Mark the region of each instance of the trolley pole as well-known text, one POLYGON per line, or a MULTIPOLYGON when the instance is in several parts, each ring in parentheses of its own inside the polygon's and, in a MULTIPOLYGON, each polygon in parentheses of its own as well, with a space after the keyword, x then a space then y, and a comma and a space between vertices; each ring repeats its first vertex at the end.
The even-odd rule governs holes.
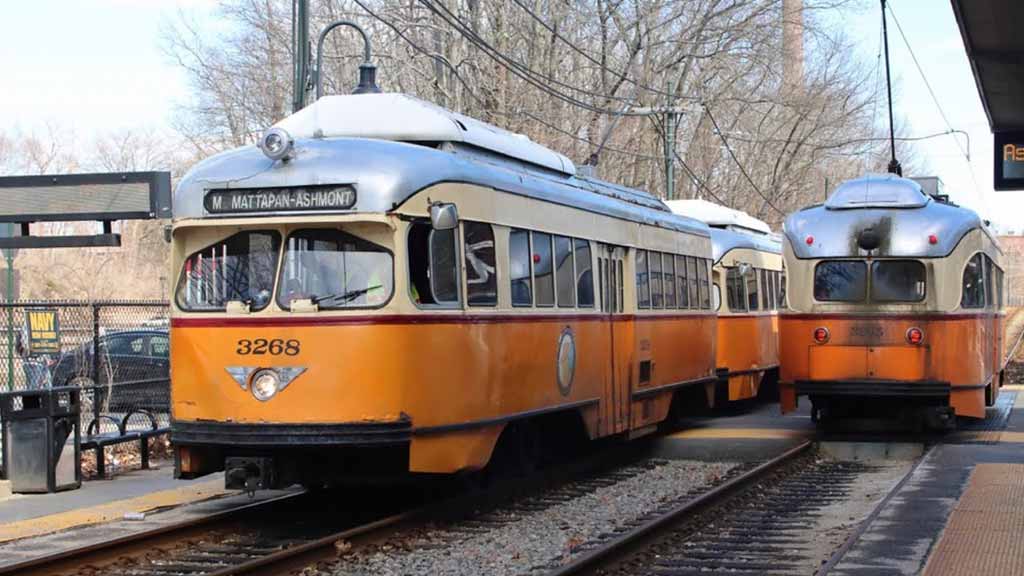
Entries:
POLYGON ((310 61, 308 0, 293 0, 293 75, 293 103, 292 108, 293 114, 306 106, 306 92, 309 75, 308 65, 310 61))

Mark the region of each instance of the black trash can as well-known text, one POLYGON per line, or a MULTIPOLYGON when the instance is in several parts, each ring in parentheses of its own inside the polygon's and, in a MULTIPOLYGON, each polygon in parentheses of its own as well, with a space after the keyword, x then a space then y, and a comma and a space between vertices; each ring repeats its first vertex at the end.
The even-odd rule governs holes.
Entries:
POLYGON ((54 389, 30 390, 7 393, 0 396, 0 421, 3 425, 3 458, 6 473, 13 493, 45 493, 79 488, 81 483, 79 406, 80 392, 76 387, 54 389))

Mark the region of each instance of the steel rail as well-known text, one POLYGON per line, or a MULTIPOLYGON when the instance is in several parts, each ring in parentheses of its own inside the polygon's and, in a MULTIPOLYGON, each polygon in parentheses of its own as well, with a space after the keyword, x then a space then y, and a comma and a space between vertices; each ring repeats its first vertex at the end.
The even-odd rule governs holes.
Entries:
POLYGON ((682 517, 713 504, 735 493, 785 463, 804 453, 814 444, 808 440, 774 458, 763 463, 741 475, 693 499, 680 504, 666 512, 641 524, 607 543, 583 554, 573 560, 546 574, 546 576, 566 576, 583 573, 597 564, 605 561, 645 537, 677 521, 682 517))
POLYGON ((116 549, 137 546, 162 537, 167 537, 179 532, 185 532, 217 522, 228 520, 236 516, 248 513, 255 509, 273 505, 305 495, 305 490, 284 495, 218 512, 202 517, 137 532, 108 540, 47 555, 0 567, 0 576, 21 575, 29 571, 52 570, 56 567, 94 555, 104 554, 116 549))

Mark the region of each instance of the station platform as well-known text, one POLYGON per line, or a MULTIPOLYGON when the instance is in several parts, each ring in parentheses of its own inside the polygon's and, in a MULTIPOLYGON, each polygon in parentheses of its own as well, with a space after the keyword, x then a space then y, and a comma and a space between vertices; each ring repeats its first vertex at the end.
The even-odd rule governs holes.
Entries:
POLYGON ((1024 386, 1003 387, 997 406, 989 408, 989 416, 983 423, 971 424, 926 446, 929 451, 907 478, 860 528, 855 540, 827 573, 831 575, 856 576, 907 576, 921 574, 925 576, 1024 576, 1024 541, 1020 536, 1024 529, 1024 386))
POLYGON ((777 456, 816 436, 816 428, 810 417, 809 402, 802 402, 798 410, 782 416, 777 403, 750 400, 733 404, 717 411, 712 415, 686 418, 679 423, 680 430, 655 440, 653 448, 654 455, 665 458, 710 461, 751 462, 777 456))

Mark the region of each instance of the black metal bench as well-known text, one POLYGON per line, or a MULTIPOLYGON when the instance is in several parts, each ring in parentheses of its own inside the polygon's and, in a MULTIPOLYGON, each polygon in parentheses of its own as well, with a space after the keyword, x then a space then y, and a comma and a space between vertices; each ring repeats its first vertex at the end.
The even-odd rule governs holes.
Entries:
POLYGON ((148 442, 150 438, 170 433, 170 427, 160 427, 154 414, 147 410, 134 410, 127 413, 120 421, 109 415, 100 415, 91 421, 81 442, 81 449, 86 450, 90 449, 95 450, 96 460, 96 473, 99 478, 105 478, 105 447, 132 441, 140 441, 141 468, 149 469, 149 446, 148 442), (143 414, 149 421, 149 428, 131 430, 127 429, 130 417, 143 414), (106 420, 116 426, 116 431, 99 433, 100 423, 106 420))

